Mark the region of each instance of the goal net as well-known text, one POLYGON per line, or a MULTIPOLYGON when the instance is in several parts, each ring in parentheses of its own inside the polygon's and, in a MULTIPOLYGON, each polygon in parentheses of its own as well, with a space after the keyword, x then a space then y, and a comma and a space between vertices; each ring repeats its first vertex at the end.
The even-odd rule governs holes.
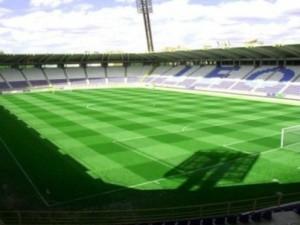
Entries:
POLYGON ((300 148, 300 125, 295 125, 297 126, 286 127, 288 128, 283 128, 281 131, 281 148, 288 147, 294 150, 299 150, 300 148))

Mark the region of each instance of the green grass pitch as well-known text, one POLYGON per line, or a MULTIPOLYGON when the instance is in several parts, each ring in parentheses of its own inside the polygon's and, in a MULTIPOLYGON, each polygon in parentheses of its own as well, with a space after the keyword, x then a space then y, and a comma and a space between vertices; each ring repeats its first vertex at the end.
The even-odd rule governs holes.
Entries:
POLYGON ((49 207, 60 205, 84 205, 92 202, 103 208, 144 208, 182 206, 256 198, 275 195, 279 192, 286 193, 299 191, 300 177, 300 156, 298 152, 280 148, 280 130, 285 127, 300 124, 299 106, 279 104, 250 100, 184 93, 160 90, 115 88, 116 89, 82 90, 69 92, 16 94, 0 96, 1 104, 1 149, 7 151, 15 164, 26 178, 32 191, 49 207))

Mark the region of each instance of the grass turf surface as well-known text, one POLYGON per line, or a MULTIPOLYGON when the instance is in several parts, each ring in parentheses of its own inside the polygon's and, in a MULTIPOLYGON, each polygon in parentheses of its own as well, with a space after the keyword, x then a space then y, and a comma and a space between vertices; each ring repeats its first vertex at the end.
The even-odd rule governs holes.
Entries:
POLYGON ((96 202, 98 206, 117 208, 122 204, 127 208, 143 208, 181 206, 254 198, 298 191, 300 179, 299 173, 300 155, 294 151, 279 149, 281 128, 300 124, 299 107, 290 105, 274 104, 263 102, 183 93, 168 91, 141 89, 104 89, 67 92, 22 94, 0 96, 2 105, 6 110, 1 111, 1 140, 3 146, 30 183, 31 188, 45 205, 50 206, 96 202), (6 109, 18 119, 4 119, 7 113, 6 109))

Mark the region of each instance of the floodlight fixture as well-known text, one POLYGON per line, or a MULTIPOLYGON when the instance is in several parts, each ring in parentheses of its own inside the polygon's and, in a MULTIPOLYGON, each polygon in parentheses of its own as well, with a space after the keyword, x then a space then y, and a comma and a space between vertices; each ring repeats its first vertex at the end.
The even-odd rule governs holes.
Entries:
POLYGON ((143 14, 145 31, 146 35, 147 46, 148 48, 148 52, 153 52, 154 50, 152 36, 150 18, 149 13, 153 13, 152 0, 136 0, 137 9, 138 13, 139 13, 143 14))

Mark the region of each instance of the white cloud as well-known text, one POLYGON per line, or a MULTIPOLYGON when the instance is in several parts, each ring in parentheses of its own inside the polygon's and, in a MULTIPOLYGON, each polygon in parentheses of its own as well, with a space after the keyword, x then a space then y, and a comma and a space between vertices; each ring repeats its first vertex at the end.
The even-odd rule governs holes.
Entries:
POLYGON ((70 3, 74 1, 75 0, 30 0, 30 5, 31 5, 35 7, 43 7, 56 8, 60 6, 61 5, 70 3))
POLYGON ((0 8, 0 17, 2 17, 6 15, 11 12, 11 10, 4 8, 0 8))
POLYGON ((78 11, 86 11, 91 10, 93 9, 93 5, 85 3, 80 3, 82 4, 78 4, 74 5, 73 10, 78 11))
MULTIPOLYGON (((290 23, 296 25, 296 21, 300 22, 300 15, 293 15, 297 18, 292 18, 289 13, 292 9, 294 13, 300 6, 296 4, 296 0, 280 0, 271 2, 260 0, 223 2, 220 4, 212 6, 206 6, 199 4, 189 4, 189 0, 170 0, 155 7, 155 12, 152 16, 155 33, 159 33, 159 35, 164 37, 156 46, 162 49, 166 42, 169 33, 172 38, 170 44, 175 44, 192 48, 201 48, 205 45, 209 45, 216 46, 218 41, 220 42, 229 40, 232 45, 240 46, 248 40, 255 38, 259 39, 266 44, 272 44, 277 42, 279 33, 288 33, 291 38, 300 37, 299 29, 291 29, 290 23)), ((286 35, 285 38, 291 40, 286 35)), ((298 41, 295 38, 294 42, 298 41)))
POLYGON ((115 0, 116 3, 120 3, 131 4, 136 2, 136 0, 115 0))
MULTIPOLYGON (((206 6, 199 3, 191 4, 189 0, 168 0, 153 4, 154 12, 150 15, 152 26, 154 49, 160 51, 167 47, 181 46, 196 50, 207 44, 217 48, 217 42, 224 42, 229 40, 232 46, 242 46, 244 42, 253 39, 258 39, 266 44, 283 43, 294 43, 300 40, 300 31, 299 27, 300 15, 300 5, 294 0, 285 0, 269 1, 263 0, 239 1, 223 1, 219 4, 206 6)), ((129 52, 143 52, 147 49, 142 15, 137 13, 135 5, 122 5, 97 9, 91 5, 79 0, 82 4, 73 3, 67 12, 57 7, 63 4, 70 3, 74 0, 31 0, 32 6, 54 8, 49 11, 30 11, 26 13, 7 17, 0 21, 0 49, 16 52, 77 52, 92 51, 105 52, 111 50, 129 52)), ((125 2, 134 0, 114 0, 125 2)))
POLYGON ((31 52, 35 51, 58 52, 82 52, 87 50, 92 51, 105 51, 122 49, 124 47, 129 50, 133 50, 132 46, 139 43, 140 41, 144 43, 144 38, 140 38, 144 33, 142 20, 133 7, 119 7, 115 8, 104 8, 97 11, 76 11, 64 12, 60 10, 54 10, 49 12, 43 11, 34 12, 10 18, 3 21, 4 26, 10 28, 10 39, 13 40, 12 46, 17 44, 21 45, 21 51, 27 51, 31 52), (131 40, 135 41, 127 45, 131 40), (138 41, 134 40, 138 38, 138 41))

